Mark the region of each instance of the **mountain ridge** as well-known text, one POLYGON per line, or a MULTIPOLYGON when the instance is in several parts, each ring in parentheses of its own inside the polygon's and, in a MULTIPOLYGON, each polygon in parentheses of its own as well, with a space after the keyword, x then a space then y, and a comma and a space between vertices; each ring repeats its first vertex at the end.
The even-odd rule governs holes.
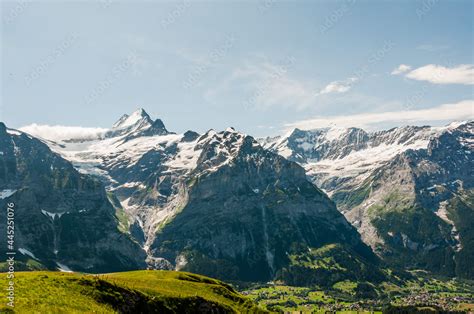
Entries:
MULTIPOLYGON (((160 119, 153 121, 142 108, 129 115, 123 115, 103 138, 90 140, 47 142, 52 149, 70 161, 81 172, 101 179, 116 199, 114 207, 122 218, 121 226, 132 234, 148 253, 147 263, 153 267, 172 268, 185 267, 186 261, 193 257, 196 261, 204 259, 209 264, 225 251, 214 253, 207 248, 202 252, 191 251, 181 252, 192 239, 181 239, 180 243, 170 247, 162 246, 160 242, 175 241, 166 232, 177 218, 182 217, 196 205, 200 212, 206 212, 214 193, 221 193, 245 203, 244 198, 235 197, 240 193, 250 199, 268 190, 273 199, 278 199, 279 189, 289 200, 302 199, 298 188, 290 197, 287 182, 280 188, 267 189, 270 183, 276 187, 289 178, 306 177, 320 188, 309 194, 327 193, 340 211, 361 234, 364 241, 385 261, 395 267, 418 267, 450 276, 457 274, 470 277, 473 272, 466 261, 470 254, 472 228, 463 224, 460 215, 471 215, 472 174, 460 172, 454 168, 468 169, 472 163, 472 121, 457 122, 444 127, 408 126, 381 131, 367 132, 358 128, 326 128, 307 131, 296 129, 283 136, 258 140, 230 128, 220 132, 210 130, 202 134, 191 131, 181 134, 169 132, 160 119), (281 177, 271 177, 283 167, 293 167, 267 152, 273 152, 305 168, 281 177), (441 191, 434 194, 430 183, 441 184, 462 179, 453 192, 441 191), (221 181, 231 185, 230 178, 242 177, 242 183, 254 182, 252 187, 237 186, 232 190, 226 190, 223 184, 212 184, 221 181), (407 219, 420 224, 413 229, 406 228, 402 223, 407 219), (195 183, 208 187, 194 196, 195 183), (452 147, 458 147, 459 154, 446 154, 452 147), (260 178, 259 169, 266 164, 265 176, 260 178), (428 231, 429 224, 438 226, 437 231, 428 231)), ((276 274, 270 261, 272 253, 261 253, 263 271, 269 278, 276 274)), ((260 198, 254 203, 263 202, 255 221, 265 225, 266 208, 273 203, 267 198, 260 198)), ((291 258, 282 257, 283 265, 290 263, 291 258)), ((212 206, 219 207, 226 202, 222 199, 212 206)), ((262 243, 266 243, 269 235, 263 235, 262 243)), ((206 248, 196 242, 194 248, 206 248)), ((225 225, 226 221, 222 220, 219 226, 225 225)), ((330 244, 318 242, 318 246, 330 244)), ((306 232, 313 233, 310 227, 306 232)))
MULTIPOLYGON (((122 116, 114 126, 118 129, 124 128, 128 132, 118 132, 104 138, 85 141, 75 141, 47 142, 53 150, 67 159, 82 173, 95 176, 101 179, 116 199, 113 203, 118 216, 123 217, 121 224, 142 246, 148 254, 147 262, 150 267, 175 268, 225 278, 268 281, 277 278, 287 278, 286 272, 281 272, 287 265, 318 278, 329 278, 331 270, 290 265, 304 251, 335 243, 342 246, 339 254, 358 257, 354 262, 364 269, 374 268, 379 261, 361 241, 356 231, 344 218, 323 192, 307 181, 304 169, 280 156, 262 148, 254 138, 229 128, 220 132, 210 130, 201 135, 191 132, 176 134, 169 132, 157 134, 146 132, 152 127, 149 116, 141 110, 129 116, 122 116), (205 228, 206 217, 212 217, 214 228, 205 228), (238 243, 236 249, 228 246, 233 242, 238 243), (288 238, 280 237, 286 233, 288 238)), ((358 276, 369 279, 373 274, 362 270, 358 276)), ((356 276, 352 271, 343 276, 356 276)), ((376 278, 384 277, 381 272, 376 278)))
MULTIPOLYGON (((15 203, 15 245, 19 253, 17 257, 21 267, 28 267, 28 263, 41 267, 68 271, 72 269, 91 272, 99 272, 105 269, 126 270, 144 267, 144 253, 130 237, 118 230, 113 208, 108 199, 105 189, 101 183, 91 177, 80 174, 69 162, 50 150, 46 144, 25 133, 6 128, 4 124, 0 122, 0 188, 1 192, 0 205, 5 207, 8 202, 15 203), (102 228, 95 228, 96 224, 100 224, 102 228)), ((0 251, 7 252, 6 241, 0 244, 0 251)), ((6 224, 0 224, 0 231, 6 235, 6 224)), ((6 221, 6 211, 1 212, 2 221, 6 221)))
POLYGON ((339 209, 353 225, 357 227, 363 238, 378 254, 393 265, 404 267, 418 267, 425 268, 451 276, 462 274, 468 277, 472 276, 472 266, 466 266, 466 258, 459 251, 462 241, 470 243, 473 231, 471 227, 463 227, 464 238, 460 236, 455 223, 449 217, 457 216, 455 208, 447 209, 449 203, 460 197, 468 200, 463 211, 466 218, 471 216, 474 208, 471 201, 473 169, 473 121, 454 122, 444 127, 414 127, 410 126, 368 133, 360 129, 347 129, 339 132, 340 136, 327 139, 324 134, 328 130, 294 131, 286 137, 269 140, 261 140, 265 147, 301 164, 306 170, 310 180, 325 190, 337 204, 339 209), (405 228, 402 222, 414 224, 418 221, 423 224, 417 227, 424 231, 405 228), (441 190, 450 182, 457 182, 451 192, 441 190), (429 231, 429 224, 438 226, 439 233, 429 231), (395 224, 399 230, 385 230, 395 224), (433 252, 420 252, 421 247, 433 252), (459 270, 458 264, 464 265, 463 270, 459 270), (448 251, 435 253, 442 248, 448 251), (420 260, 417 257, 427 255, 420 260), (420 232, 426 233, 423 237, 420 232), (445 258, 440 255, 450 256, 445 258))

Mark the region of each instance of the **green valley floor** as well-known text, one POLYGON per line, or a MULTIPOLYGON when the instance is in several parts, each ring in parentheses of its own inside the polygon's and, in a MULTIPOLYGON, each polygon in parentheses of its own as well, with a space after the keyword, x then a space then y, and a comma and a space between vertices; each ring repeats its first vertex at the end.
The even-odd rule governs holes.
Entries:
POLYGON ((312 288, 287 286, 276 283, 271 283, 249 287, 242 289, 242 293, 257 302, 259 306, 270 311, 283 312, 324 313, 328 311, 345 313, 358 312, 411 313, 416 311, 431 312, 474 312, 474 281, 450 279, 430 276, 421 271, 412 271, 409 280, 402 280, 397 283, 385 282, 377 286, 366 282, 360 283, 345 281, 338 282, 331 287, 316 287, 312 288))

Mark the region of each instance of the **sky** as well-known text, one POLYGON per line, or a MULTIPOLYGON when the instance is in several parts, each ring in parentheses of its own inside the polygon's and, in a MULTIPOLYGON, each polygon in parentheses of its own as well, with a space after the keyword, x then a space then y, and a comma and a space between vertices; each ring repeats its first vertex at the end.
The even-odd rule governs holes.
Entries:
POLYGON ((0 120, 15 129, 34 123, 41 124, 109 128, 121 115, 142 107, 154 118, 161 118, 169 130, 177 132, 192 130, 203 132, 209 129, 223 130, 230 126, 254 136, 274 135, 295 127, 307 129, 330 126, 359 126, 370 130, 409 124, 436 125, 474 118, 473 1, 443 1, 439 0, 401 1, 281 1, 267 0, 245 1, 125 1, 109 0, 87 1, 1 1, 1 89, 0 120))

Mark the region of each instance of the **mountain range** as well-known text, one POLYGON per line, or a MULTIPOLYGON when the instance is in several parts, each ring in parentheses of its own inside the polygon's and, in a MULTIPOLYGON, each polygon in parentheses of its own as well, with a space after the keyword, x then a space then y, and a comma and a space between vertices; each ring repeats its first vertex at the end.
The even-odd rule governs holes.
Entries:
POLYGON ((473 242, 474 232, 471 223, 474 212, 473 184, 474 155, 474 121, 452 123, 445 127, 418 127, 410 126, 369 133, 359 128, 326 128, 307 131, 296 129, 284 136, 260 140, 264 147, 302 165, 311 181, 326 192, 349 221, 357 228, 366 244, 370 245, 376 253, 391 265, 407 268, 419 268, 450 276, 473 278, 473 242))
POLYGON ((129 115, 124 115, 109 129, 86 130, 79 135, 62 132, 51 132, 51 127, 32 125, 15 131, 0 124, 0 204, 12 201, 17 205, 18 249, 24 259, 26 268, 56 268, 93 272, 147 268, 184 270, 228 280, 248 282, 278 280, 295 285, 328 285, 343 280, 379 282, 387 276, 387 267, 399 269, 421 269, 453 277, 473 278, 474 233, 471 223, 474 213, 473 186, 473 121, 441 127, 405 127, 369 133, 357 128, 326 128, 307 131, 295 129, 285 135, 274 138, 257 139, 229 128, 220 132, 210 130, 202 134, 191 131, 179 134, 168 131, 160 119, 153 120, 142 108, 129 115))

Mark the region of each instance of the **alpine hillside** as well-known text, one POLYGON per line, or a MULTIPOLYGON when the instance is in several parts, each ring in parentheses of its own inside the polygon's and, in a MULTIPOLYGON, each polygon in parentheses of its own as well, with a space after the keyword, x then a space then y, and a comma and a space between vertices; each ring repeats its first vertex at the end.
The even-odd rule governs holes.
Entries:
MULTIPOLYGON (((6 128, 4 124, 0 122, 0 206, 5 209, 9 203, 14 203, 14 241, 13 245, 16 250, 17 270, 26 269, 59 269, 65 271, 73 270, 88 272, 119 271, 141 268, 145 267, 145 253, 129 235, 120 231, 114 209, 101 182, 95 178, 79 173, 69 162, 50 150, 44 143, 23 132, 6 128)), ((0 250, 4 255, 7 250, 7 241, 1 241, 0 250)), ((0 233, 7 234, 6 223, 1 223, 0 233)), ((1 220, 7 222, 6 210, 1 210, 1 220)))

